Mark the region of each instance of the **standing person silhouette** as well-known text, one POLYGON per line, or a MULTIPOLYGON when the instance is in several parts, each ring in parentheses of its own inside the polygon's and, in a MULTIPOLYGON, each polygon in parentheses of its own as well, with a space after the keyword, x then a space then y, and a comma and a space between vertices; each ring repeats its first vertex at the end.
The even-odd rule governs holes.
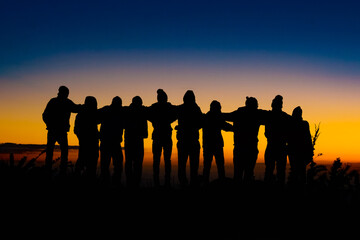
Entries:
POLYGON ((204 161, 203 176, 205 185, 209 183, 211 164, 214 156, 216 163, 218 172, 218 176, 219 180, 223 180, 225 177, 224 158, 224 154, 223 150, 224 144, 223 138, 221 132, 223 130, 228 131, 232 131, 232 125, 226 122, 221 112, 221 104, 215 100, 210 103, 210 111, 204 115, 203 126, 203 155, 204 161))
POLYGON ((139 96, 135 96, 132 100, 132 102, 126 111, 125 134, 125 171, 127 186, 132 187, 139 187, 141 181, 142 171, 142 167, 144 155, 144 138, 148 138, 148 132, 147 117, 146 108, 142 104, 142 100, 139 96))
POLYGON ((309 127, 309 123, 303 119, 302 114, 302 110, 300 106, 299 106, 294 109, 292 113, 292 117, 290 123, 288 143, 288 153, 290 166, 290 170, 289 183, 293 184, 296 187, 302 188, 306 182, 306 165, 313 161, 314 149, 312 143, 312 139, 309 127))
POLYGON ((79 142, 79 154, 78 159, 75 165, 75 171, 78 175, 84 170, 86 179, 89 181, 92 181, 96 179, 97 165, 99 154, 99 137, 98 124, 100 123, 98 114, 97 109, 97 101, 95 97, 91 96, 87 96, 85 99, 84 108, 76 115, 75 121, 74 132, 78 138, 79 142))
POLYGON ((200 108, 197 104, 195 98, 194 92, 192 90, 188 90, 184 95, 183 100, 183 104, 177 107, 177 114, 178 124, 175 128, 177 132, 176 136, 178 141, 177 143, 178 153, 178 176, 180 185, 184 187, 188 185, 188 181, 186 175, 186 166, 188 158, 190 159, 190 185, 195 186, 198 184, 198 174, 200 151, 199 135, 199 131, 202 126, 202 113, 200 108))
POLYGON ((42 115, 43 120, 45 123, 48 131, 47 136, 46 158, 45 161, 45 169, 50 173, 52 172, 53 154, 55 143, 58 142, 60 146, 61 153, 60 174, 62 175, 66 174, 67 167, 68 163, 68 143, 67 132, 69 131, 70 127, 69 121, 71 113, 77 113, 81 110, 81 105, 76 105, 68 98, 69 94, 69 89, 65 86, 59 86, 58 93, 57 97, 53 98, 48 102, 46 107, 42 115))
POLYGON ((155 188, 160 186, 159 172, 161 155, 163 149, 164 160, 165 166, 165 186, 170 188, 171 168, 171 162, 172 144, 173 146, 172 137, 172 129, 171 125, 176 119, 176 115, 175 108, 172 104, 168 102, 168 98, 166 93, 161 89, 157 89, 157 102, 151 105, 148 110, 148 119, 152 124, 154 129, 152 135, 153 145, 152 143, 153 161, 153 178, 155 188))
POLYGON ((234 138, 233 163, 234 165, 234 180, 237 184, 242 182, 249 183, 254 180, 254 170, 258 155, 258 134, 260 125, 264 125, 267 115, 265 110, 258 109, 258 102, 256 98, 252 97, 246 97, 245 107, 239 107, 236 111, 229 113, 224 113, 225 120, 233 122, 234 138))
POLYGON ((109 168, 112 159, 113 170, 112 183, 116 186, 120 186, 121 182, 123 167, 123 154, 121 144, 123 140, 124 120, 124 111, 122 105, 122 100, 118 95, 112 99, 112 102, 110 106, 105 106, 99 110, 100 115, 101 119, 100 136, 100 160, 101 178, 104 183, 110 183, 110 170, 109 168))
POLYGON ((285 184, 285 175, 287 159, 287 152, 286 154, 288 131, 288 127, 290 119, 290 115, 282 111, 283 105, 283 96, 277 95, 273 100, 271 106, 272 110, 268 112, 268 117, 267 121, 265 125, 265 135, 267 139, 267 146, 265 152, 265 175, 264 180, 267 182, 276 182, 281 185, 285 184), (275 164, 276 166, 276 181, 274 176, 275 164))

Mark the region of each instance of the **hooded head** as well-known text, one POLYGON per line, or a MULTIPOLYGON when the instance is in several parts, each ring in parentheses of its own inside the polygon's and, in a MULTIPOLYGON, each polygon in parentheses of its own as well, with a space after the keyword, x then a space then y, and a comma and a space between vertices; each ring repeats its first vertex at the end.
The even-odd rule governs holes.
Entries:
POLYGON ((111 107, 117 108, 122 107, 122 99, 118 96, 114 97, 112 100, 111 107))
POLYGON ((67 99, 69 95, 69 89, 65 86, 60 86, 58 90, 58 97, 63 99, 67 99))
POLYGON ((184 95, 183 100, 184 104, 192 104, 196 103, 195 98, 194 92, 192 90, 188 90, 184 95))
POLYGON ((168 101, 168 97, 166 93, 165 93, 163 89, 158 89, 157 92, 157 99, 159 103, 164 103, 168 101))
POLYGON ((282 110, 283 106, 283 97, 281 95, 277 95, 273 100, 271 106, 273 111, 274 110, 282 110))
POLYGON ((256 110, 258 107, 258 102, 256 98, 252 97, 246 97, 245 106, 250 109, 256 110))
POLYGON ((141 107, 143 102, 142 101, 141 97, 139 96, 135 96, 132 100, 132 101, 131 105, 135 107, 141 107))
POLYGON ((295 108, 294 109, 292 113, 292 117, 295 119, 302 120, 302 110, 300 106, 299 106, 295 108))
POLYGON ((84 105, 86 109, 92 111, 97 109, 97 101, 95 97, 91 96, 87 96, 85 99, 85 101, 84 105))
POLYGON ((210 105, 210 110, 211 112, 220 113, 221 111, 221 106, 220 102, 219 102, 215 100, 213 100, 210 105))

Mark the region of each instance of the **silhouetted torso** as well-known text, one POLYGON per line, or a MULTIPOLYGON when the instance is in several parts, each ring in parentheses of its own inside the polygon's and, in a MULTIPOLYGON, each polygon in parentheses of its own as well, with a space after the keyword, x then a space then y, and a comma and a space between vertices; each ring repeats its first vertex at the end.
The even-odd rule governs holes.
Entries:
POLYGON ((175 108, 171 103, 167 102, 157 102, 153 104, 152 104, 149 109, 148 119, 152 124, 154 129, 152 135, 152 139, 155 140, 169 139, 172 135, 172 129, 171 125, 176 119, 176 113, 175 108))
POLYGON ((77 105, 72 102, 68 97, 69 93, 69 89, 62 85, 59 89, 58 96, 52 99, 48 102, 44 111, 42 115, 43 120, 45 123, 48 131, 47 136, 47 143, 45 164, 45 168, 50 174, 52 171, 53 154, 55 143, 58 142, 60 146, 61 152, 60 174, 63 175, 66 173, 68 162, 68 144, 67 133, 70 127, 69 120, 72 112, 79 112, 81 108, 81 105, 77 105))
POLYGON ((221 131, 223 130, 228 131, 232 131, 232 125, 226 122, 221 112, 212 112, 210 111, 204 115, 203 126, 203 147, 206 148, 210 148, 208 149, 214 148, 223 147, 224 143, 221 131))
POLYGON ((147 111, 146 107, 142 106, 142 100, 138 97, 131 103, 129 107, 125 108, 124 107, 126 119, 125 124, 125 172, 127 181, 127 185, 131 187, 137 187, 140 185, 142 173, 142 167, 144 155, 144 138, 148 137, 147 115, 147 111))
POLYGON ((268 115, 267 120, 265 126, 265 135, 269 143, 277 144, 281 144, 282 145, 286 144, 288 136, 288 132, 290 116, 286 113, 280 110, 281 111, 268 111, 268 115))
POLYGON ((265 152, 265 181, 270 182, 276 182, 282 185, 285 183, 285 175, 287 159, 287 152, 288 131, 289 127, 290 115, 289 115, 281 110, 273 110, 268 112, 268 117, 265 126, 265 135, 267 139, 267 146, 265 152), (273 173, 276 166, 276 180, 273 173))
POLYGON ((96 177, 97 164, 99 155, 99 136, 98 125, 100 122, 96 99, 93 97, 87 97, 85 101, 84 107, 77 115, 75 119, 74 133, 76 134, 79 140, 79 156, 75 166, 75 170, 79 175, 84 169, 85 173, 85 176, 94 180, 96 177))
POLYGON ((254 170, 258 155, 258 134, 260 125, 264 124, 267 116, 267 112, 263 110, 257 109, 257 100, 256 102, 256 108, 251 108, 246 106, 238 108, 237 110, 231 113, 224 114, 225 120, 233 122, 234 140, 233 162, 234 164, 234 180, 237 182, 243 182, 241 181, 249 182, 253 181, 254 175, 254 170))
POLYGON ((124 107, 124 112, 126 117, 125 124, 125 141, 133 139, 143 139, 148 137, 148 133, 147 116, 146 109, 144 106, 136 107, 131 105, 128 107, 124 107))
POLYGON ((78 113, 75 119, 74 133, 81 139, 85 141, 90 140, 97 139, 98 141, 99 137, 99 133, 97 125, 99 124, 99 117, 97 111, 88 111, 85 109, 78 113))
POLYGON ((290 166, 289 185, 299 189, 297 190, 302 190, 306 182, 306 165, 310 163, 313 159, 313 153, 314 149, 312 143, 312 139, 309 127, 309 122, 302 120, 301 115, 302 111, 300 107, 294 109, 293 115, 290 121, 289 127, 288 144, 288 151, 290 166))
POLYGON ((176 129, 177 129, 177 140, 189 143, 196 142, 199 140, 199 130, 201 129, 202 125, 202 113, 200 109, 196 103, 191 103, 187 104, 183 104, 177 107, 178 125, 176 129))
POLYGON ((119 97, 115 97, 111 105, 99 109, 101 119, 100 136, 101 143, 100 146, 100 154, 101 178, 104 183, 110 183, 110 171, 109 167, 112 159, 113 165, 113 172, 112 183, 116 186, 120 186, 123 167, 123 155, 121 145, 122 140, 123 142, 124 120, 124 111, 122 107, 122 101, 119 97))
POLYGON ((64 99, 57 97, 50 99, 44 111, 43 115, 43 119, 46 124, 49 131, 64 132, 62 131, 68 132, 70 128, 69 120, 72 112, 75 113, 79 112, 81 105, 77 105, 73 103, 70 99, 64 99))
POLYGON ((289 125, 288 144, 288 151, 289 155, 300 155, 304 157, 304 161, 308 163, 309 163, 313 156, 313 151, 312 140, 308 122, 300 119, 296 119, 292 118, 289 125))
MULTIPOLYGON (((159 175, 161 154, 163 150, 165 169, 165 186, 170 187, 171 164, 172 142, 172 129, 171 125, 176 119, 176 114, 175 107, 171 103, 167 102, 167 97, 163 91, 162 100, 160 96, 160 101, 152 104, 148 110, 148 119, 152 124, 154 129, 152 134, 153 146, 152 144, 153 160, 153 172, 154 184, 157 188, 160 184, 160 180, 159 175)), ((158 95, 160 95, 159 90, 158 91, 158 95)))
POLYGON ((246 107, 240 107, 235 111, 231 113, 224 114, 227 121, 233 122, 234 138, 234 145, 242 146, 246 146, 248 145, 257 148, 258 138, 258 134, 260 125, 264 125, 267 117, 266 111, 258 109, 250 109, 246 107))
POLYGON ((101 119, 100 136, 101 141, 117 142, 120 143, 123 141, 124 121, 124 111, 122 107, 118 109, 110 106, 106 106, 100 109, 99 110, 101 119))
POLYGON ((176 135, 178 142, 177 141, 178 155, 178 174, 180 185, 185 186, 188 184, 186 173, 186 164, 189 157, 190 161, 190 184, 194 186, 198 184, 198 178, 199 158, 200 150, 199 135, 199 131, 202 126, 202 114, 201 110, 195 101, 195 94, 190 90, 185 93, 184 98, 184 103, 177 107, 177 113, 178 125, 174 128, 178 131, 176 135))
POLYGON ((208 113, 204 114, 203 123, 203 149, 204 165, 203 174, 204 182, 206 185, 209 181, 211 164, 214 157, 216 162, 218 172, 218 176, 221 181, 225 178, 224 157, 223 149, 224 143, 221 131, 223 130, 228 131, 232 131, 232 125, 226 122, 221 112, 221 107, 219 102, 213 100, 212 105, 215 101, 217 104, 217 110, 211 109, 208 113))

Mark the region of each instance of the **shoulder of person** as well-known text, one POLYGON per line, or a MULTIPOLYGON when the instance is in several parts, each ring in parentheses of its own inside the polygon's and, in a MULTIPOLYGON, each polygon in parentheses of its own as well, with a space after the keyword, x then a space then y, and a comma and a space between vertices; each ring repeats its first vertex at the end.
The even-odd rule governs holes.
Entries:
POLYGON ((287 118, 292 118, 292 116, 287 113, 283 111, 282 114, 287 118))
POLYGON ((57 101, 58 103, 58 98, 56 97, 52 98, 51 98, 48 103, 48 105, 55 104, 57 101))
POLYGON ((149 108, 153 108, 157 107, 159 103, 158 102, 154 102, 156 103, 151 104, 149 108))
POLYGON ((302 121, 305 126, 309 127, 310 126, 308 122, 309 121, 304 120, 302 121))
POLYGON ((105 113, 109 111, 110 111, 111 107, 110 109, 110 106, 106 105, 107 106, 104 106, 98 109, 97 110, 98 113, 105 113))

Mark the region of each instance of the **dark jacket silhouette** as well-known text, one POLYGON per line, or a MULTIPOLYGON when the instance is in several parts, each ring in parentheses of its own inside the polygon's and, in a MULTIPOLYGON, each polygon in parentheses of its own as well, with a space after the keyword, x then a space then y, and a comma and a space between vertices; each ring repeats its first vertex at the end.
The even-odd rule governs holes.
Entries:
POLYGON ((267 146, 265 152, 265 181, 270 182, 274 182, 275 178, 273 173, 276 165, 276 181, 280 184, 285 184, 285 175, 287 158, 286 147, 287 149, 288 127, 290 119, 290 115, 282 111, 283 104, 283 100, 282 96, 278 95, 272 100, 272 110, 268 112, 268 117, 266 121, 265 128, 265 135, 267 139, 267 146))
POLYGON ((96 98, 91 96, 86 96, 85 103, 83 109, 78 113, 75 119, 74 132, 78 138, 79 142, 79 154, 78 159, 75 165, 75 169, 76 173, 81 174, 82 171, 84 171, 85 176, 89 178, 95 179, 96 175, 97 165, 99 154, 99 137, 98 124, 100 123, 98 114, 97 109, 97 102, 96 98))
POLYGON ((112 102, 110 106, 105 106, 99 110, 99 114, 101 119, 100 136, 100 155, 101 177, 104 182, 110 182, 110 172, 109 168, 112 159, 113 167, 113 176, 112 180, 115 185, 121 185, 121 180, 123 168, 123 154, 121 144, 123 140, 124 122, 125 114, 122 105, 122 99, 117 96, 112 99, 112 102))
POLYGON ((288 144, 288 153, 290 165, 290 171, 289 182, 301 185, 305 184, 306 178, 306 165, 310 163, 313 160, 314 150, 312 143, 312 139, 309 126, 309 123, 302 118, 302 111, 301 107, 297 107, 293 110, 292 117, 290 123, 289 129, 288 144))
POLYGON ((42 115, 43 120, 45 123, 48 131, 47 138, 47 143, 45 164, 45 168, 50 172, 52 168, 53 154, 54 147, 56 142, 58 142, 60 146, 61 152, 61 156, 60 173, 65 174, 67 168, 68 160, 68 143, 67 132, 69 131, 70 127, 69 121, 71 113, 76 113, 80 111, 82 105, 77 105, 72 102, 68 97, 69 93, 69 89, 64 86, 60 86, 57 97, 51 99, 48 103, 42 115))
POLYGON ((176 115, 175 106, 168 102, 168 98, 166 93, 161 89, 157 89, 157 100, 159 101, 151 105, 148 110, 148 119, 152 124, 154 129, 152 135, 153 145, 152 143, 153 161, 153 170, 154 186, 160 186, 159 173, 160 162, 161 156, 162 151, 163 149, 165 168, 165 186, 170 186, 171 168, 171 162, 172 144, 173 146, 172 137, 172 129, 171 125, 176 119, 176 115))
POLYGON ((188 182, 186 175, 186 167, 187 159, 190 158, 190 185, 197 185, 198 183, 199 153, 200 155, 199 131, 202 126, 202 114, 201 110, 197 104, 196 105, 195 96, 192 90, 188 90, 185 94, 183 98, 183 104, 177 107, 177 114, 178 124, 175 129, 178 131, 176 135, 178 142, 177 141, 178 155, 178 175, 179 181, 182 186, 186 186, 188 182))
POLYGON ((258 134, 260 125, 265 124, 266 116, 266 111, 258 109, 258 103, 256 98, 250 97, 246 97, 245 107, 239 107, 236 111, 229 113, 224 113, 225 120, 233 122, 234 138, 233 163, 234 165, 234 180, 238 182, 243 182, 241 181, 249 182, 253 181, 254 177, 254 170, 258 155, 258 134))
POLYGON ((221 112, 221 104, 217 101, 213 100, 210 106, 210 111, 204 114, 203 123, 203 151, 204 163, 203 176, 205 184, 209 183, 210 170, 212 161, 214 157, 216 162, 218 173, 218 178, 221 180, 225 178, 224 157, 223 149, 224 143, 221 131, 223 130, 228 131, 232 131, 232 125, 226 122, 221 112))
POLYGON ((125 112, 126 119, 125 126, 125 172, 127 184, 128 186, 137 187, 140 185, 142 173, 142 167, 144 155, 144 138, 148 138, 147 114, 147 110, 142 104, 142 100, 138 95, 132 99, 132 102, 125 112))

